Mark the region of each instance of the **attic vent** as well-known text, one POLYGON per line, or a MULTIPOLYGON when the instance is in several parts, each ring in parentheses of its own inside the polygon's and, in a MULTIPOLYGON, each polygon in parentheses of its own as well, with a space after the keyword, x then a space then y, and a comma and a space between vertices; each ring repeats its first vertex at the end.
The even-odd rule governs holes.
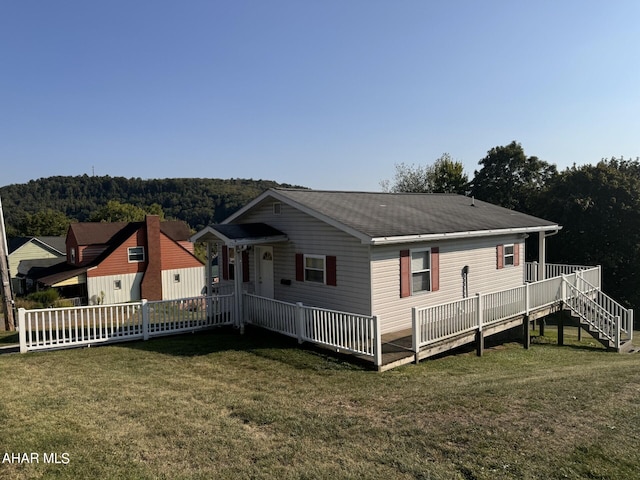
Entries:
POLYGON ((276 215, 280 215, 281 213, 281 203, 279 202, 274 202, 273 205, 273 214, 276 215))

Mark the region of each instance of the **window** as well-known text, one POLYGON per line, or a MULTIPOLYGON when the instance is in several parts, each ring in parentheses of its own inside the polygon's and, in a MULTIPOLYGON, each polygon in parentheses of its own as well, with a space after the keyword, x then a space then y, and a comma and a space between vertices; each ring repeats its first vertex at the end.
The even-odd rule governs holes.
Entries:
POLYGON ((433 246, 434 247, 409 250, 402 250, 399 252, 400 288, 400 298, 404 298, 409 297, 415 294, 421 294, 425 292, 435 292, 439 290, 440 282, 440 262, 439 247, 433 246))
POLYGON ((273 205, 273 214, 276 215, 280 215, 281 213, 281 203, 279 202, 274 202, 273 205))
POLYGON ((140 246, 136 247, 129 247, 128 250, 128 261, 131 262, 144 262, 145 260, 145 256, 144 247, 140 246))
POLYGON ((430 249, 425 249, 423 250, 415 250, 411 251, 411 290, 412 294, 425 291, 431 291, 431 274, 430 249))
POLYGON ((325 282, 325 256, 315 255, 304 255, 304 280, 310 282, 322 283, 323 285, 325 282))
POLYGON ((73 264, 77 263, 76 262, 76 249, 73 247, 71 247, 70 250, 70 262, 73 264))
POLYGON ((180 278, 180 274, 175 274, 173 275, 174 283, 180 283, 181 279, 180 278))
POLYGON ((121 280, 115 280, 114 283, 114 290, 120 290, 122 287, 121 280))
POLYGON ((514 266, 515 264, 515 252, 514 245, 512 244, 510 245, 504 245, 504 266, 514 266))
POLYGON ((520 245, 517 243, 513 244, 501 244, 497 245, 497 258, 496 256, 497 264, 497 269, 501 269, 507 267, 518 267, 520 263, 520 245))

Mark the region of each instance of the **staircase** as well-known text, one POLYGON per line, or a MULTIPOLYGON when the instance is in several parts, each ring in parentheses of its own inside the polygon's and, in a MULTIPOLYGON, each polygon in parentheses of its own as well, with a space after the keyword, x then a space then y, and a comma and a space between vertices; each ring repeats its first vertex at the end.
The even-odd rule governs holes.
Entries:
POLYGON ((622 353, 629 353, 637 351, 632 342, 633 336, 633 310, 625 308, 587 281, 577 276, 574 285, 567 281, 563 282, 563 305, 585 330, 608 349, 622 353))

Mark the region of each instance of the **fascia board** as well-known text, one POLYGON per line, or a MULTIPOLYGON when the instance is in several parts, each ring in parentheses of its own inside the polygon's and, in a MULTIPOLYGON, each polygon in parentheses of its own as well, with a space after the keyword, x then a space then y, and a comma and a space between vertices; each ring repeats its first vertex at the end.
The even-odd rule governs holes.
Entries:
POLYGON ((527 227, 504 229, 458 232, 431 234, 422 234, 407 236, 385 237, 378 237, 371 239, 371 245, 385 245, 431 241, 466 238, 473 238, 513 234, 518 234, 553 231, 559 231, 562 227, 558 225, 552 225, 554 226, 527 227))

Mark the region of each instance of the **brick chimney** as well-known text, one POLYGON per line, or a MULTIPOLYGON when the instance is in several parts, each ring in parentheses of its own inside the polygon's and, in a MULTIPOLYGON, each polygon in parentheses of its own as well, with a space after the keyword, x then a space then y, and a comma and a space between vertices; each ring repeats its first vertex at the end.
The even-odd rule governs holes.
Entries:
POLYGON ((149 300, 162 300, 161 254, 160 239, 160 218, 156 215, 147 215, 145 218, 146 242, 146 257, 147 263, 145 272, 144 272, 141 284, 141 298, 149 300))

